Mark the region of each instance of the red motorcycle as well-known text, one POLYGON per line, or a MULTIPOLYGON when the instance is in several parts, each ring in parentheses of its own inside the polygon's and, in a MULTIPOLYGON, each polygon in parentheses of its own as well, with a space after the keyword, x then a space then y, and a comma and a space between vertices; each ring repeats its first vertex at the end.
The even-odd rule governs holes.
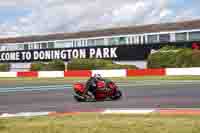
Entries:
POLYGON ((94 97, 91 97, 91 95, 87 95, 87 93, 84 97, 83 94, 85 91, 85 84, 81 83, 75 83, 73 88, 75 93, 74 93, 73 97, 74 95, 75 100, 79 102, 96 101, 114 100, 117 100, 121 98, 122 94, 122 93, 118 88, 118 87, 113 81, 106 79, 102 81, 98 81, 96 85, 97 88, 95 92, 94 93, 94 97))

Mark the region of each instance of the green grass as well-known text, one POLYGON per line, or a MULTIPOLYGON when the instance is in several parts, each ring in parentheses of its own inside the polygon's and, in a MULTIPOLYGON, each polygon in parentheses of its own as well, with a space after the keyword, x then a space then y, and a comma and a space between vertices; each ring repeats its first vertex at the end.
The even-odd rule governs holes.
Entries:
POLYGON ((3 133, 18 133, 16 132, 23 133, 81 133, 102 133, 106 132, 111 133, 169 133, 200 133, 200 117, 190 116, 167 116, 151 115, 145 116, 139 115, 141 116, 131 115, 109 115, 87 114, 80 114, 82 115, 74 116, 50 117, 23 118, 18 118, 0 119, 0 132, 3 133))

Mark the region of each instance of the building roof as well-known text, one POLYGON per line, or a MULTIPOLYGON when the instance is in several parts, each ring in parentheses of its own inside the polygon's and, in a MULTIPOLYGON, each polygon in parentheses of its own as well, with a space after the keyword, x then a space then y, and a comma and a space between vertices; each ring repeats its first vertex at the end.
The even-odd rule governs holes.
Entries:
POLYGON ((99 37, 103 36, 122 35, 133 34, 152 33, 157 32, 172 31, 183 30, 200 29, 200 20, 194 20, 190 21, 178 22, 170 23, 154 24, 135 26, 123 27, 106 29, 91 31, 86 31, 71 33, 59 33, 43 35, 39 35, 20 37, 14 37, 4 38, 0 38, 0 43, 22 43, 26 42, 43 41, 57 40, 70 39, 80 38, 99 37))

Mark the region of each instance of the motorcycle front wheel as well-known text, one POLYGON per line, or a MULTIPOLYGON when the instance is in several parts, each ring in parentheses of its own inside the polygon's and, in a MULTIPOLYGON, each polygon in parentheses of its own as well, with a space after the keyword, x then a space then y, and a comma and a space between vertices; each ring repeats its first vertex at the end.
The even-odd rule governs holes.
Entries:
POLYGON ((114 96, 111 96, 112 101, 113 100, 117 100, 121 98, 122 96, 122 92, 119 90, 117 90, 114 96))

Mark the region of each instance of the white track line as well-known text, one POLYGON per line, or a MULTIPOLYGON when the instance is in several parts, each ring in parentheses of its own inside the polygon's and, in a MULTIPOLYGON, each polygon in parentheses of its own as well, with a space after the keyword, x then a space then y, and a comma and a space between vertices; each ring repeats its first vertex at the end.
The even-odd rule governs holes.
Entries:
POLYGON ((15 117, 27 117, 40 116, 44 116, 49 114, 51 112, 20 112, 22 113, 11 114, 7 113, 3 113, 1 116, 0 114, 0 118, 4 118, 15 117))
POLYGON ((155 109, 107 109, 103 111, 102 114, 148 114, 152 113, 156 111, 155 109))

